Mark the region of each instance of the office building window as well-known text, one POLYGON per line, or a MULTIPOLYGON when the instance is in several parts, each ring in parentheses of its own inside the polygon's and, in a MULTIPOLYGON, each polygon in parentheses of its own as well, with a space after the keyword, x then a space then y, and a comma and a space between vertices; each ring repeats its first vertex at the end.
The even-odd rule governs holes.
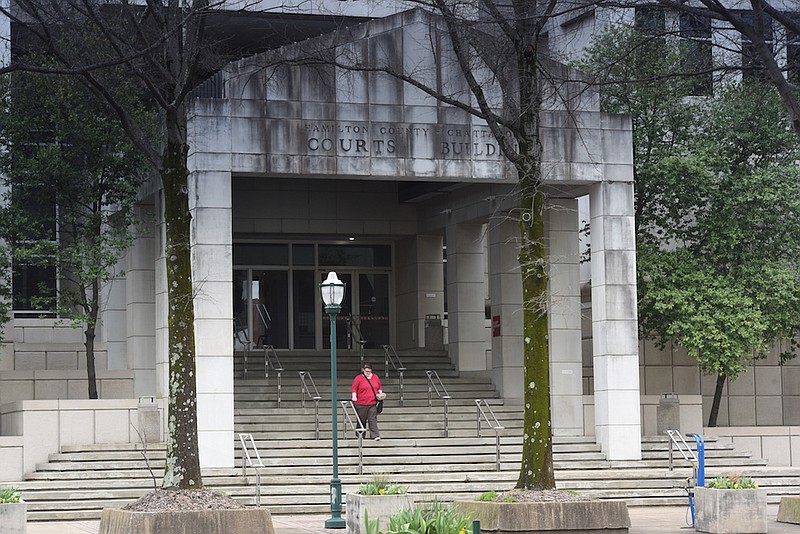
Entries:
POLYGON ((686 12, 679 15, 679 27, 681 42, 683 67, 685 72, 694 73, 690 90, 692 95, 699 96, 711 95, 713 89, 712 32, 711 19, 686 12))
MULTIPOLYGON (((758 44, 754 42, 742 33, 741 42, 741 59, 742 75, 743 79, 753 79, 766 81, 768 77, 763 61, 759 58, 758 51, 758 44)), ((738 15, 746 25, 756 29, 757 32, 763 35, 764 41, 770 52, 774 54, 774 41, 772 24, 772 20, 763 16, 759 16, 753 12, 743 12, 738 15)))

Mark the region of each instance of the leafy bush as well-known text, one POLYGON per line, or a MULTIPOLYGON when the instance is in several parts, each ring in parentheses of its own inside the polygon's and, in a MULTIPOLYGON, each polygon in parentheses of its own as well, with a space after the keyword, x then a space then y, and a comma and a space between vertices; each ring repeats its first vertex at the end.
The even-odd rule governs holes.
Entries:
POLYGON ((502 498, 498 499, 498 495, 496 491, 491 490, 479 495, 476 499, 477 501, 494 502, 500 502, 509 503, 518 502, 518 499, 510 495, 504 495, 502 498))
POLYGON ((360 485, 359 489, 357 493, 363 495, 382 495, 403 494, 407 492, 406 487, 395 484, 389 482, 387 474, 377 473, 372 475, 372 479, 371 482, 360 485))
POLYGON ((6 504, 7 503, 19 503, 21 496, 18 490, 8 487, 10 488, 0 488, 0 503, 6 504))
POLYGON ((755 489, 759 486, 749 477, 738 475, 725 475, 714 478, 707 486, 707 487, 715 489, 755 489))
POLYGON ((437 501, 428 508, 422 507, 401 510, 389 518, 388 529, 384 532, 379 532, 379 518, 372 521, 365 514, 366 534, 467 534, 471 532, 469 528, 470 516, 462 516, 437 501))

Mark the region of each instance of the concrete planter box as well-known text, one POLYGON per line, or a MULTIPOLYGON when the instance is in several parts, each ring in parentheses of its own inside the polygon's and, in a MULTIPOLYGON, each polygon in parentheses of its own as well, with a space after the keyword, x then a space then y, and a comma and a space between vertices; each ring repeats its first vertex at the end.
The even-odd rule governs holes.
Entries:
POLYGON ((777 521, 782 522, 796 524, 800 524, 800 496, 794 495, 796 496, 782 496, 781 498, 777 515, 777 521))
POLYGON ((713 489, 699 486, 695 491, 695 520, 696 530, 709 533, 730 534, 767 533, 767 493, 765 489, 713 489))
POLYGON ((26 534, 27 530, 26 520, 27 508, 27 504, 23 502, 17 503, 6 503, 0 504, 0 534, 26 534))
POLYGON ((359 534, 366 532, 365 525, 365 519, 373 520, 379 518, 379 528, 382 532, 387 529, 389 518, 396 513, 403 509, 411 509, 414 505, 413 497, 408 494, 376 495, 363 495, 349 492, 346 496, 346 522, 349 534, 359 534))
POLYGON ((275 534, 270 513, 266 509, 256 508, 250 509, 216 510, 161 512, 141 512, 116 509, 103 509, 99 530, 99 534, 188 534, 192 533, 215 534, 248 533, 275 534))
POLYGON ((541 533, 560 534, 573 531, 595 534, 627 533, 631 525, 626 503, 618 501, 549 502, 517 502, 511 503, 475 501, 454 501, 453 508, 461 515, 471 514, 473 520, 480 520, 481 531, 502 534, 541 533))

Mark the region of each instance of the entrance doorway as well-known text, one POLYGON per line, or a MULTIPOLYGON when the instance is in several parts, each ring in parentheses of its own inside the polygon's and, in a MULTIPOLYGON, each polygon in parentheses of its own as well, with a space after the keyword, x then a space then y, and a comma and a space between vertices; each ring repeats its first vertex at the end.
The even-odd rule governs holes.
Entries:
MULTIPOLYGON (((359 342, 363 340, 365 348, 377 348, 390 343, 390 274, 385 272, 337 271, 340 280, 345 283, 345 293, 341 308, 341 312, 336 318, 337 348, 357 348, 359 342)), ((329 317, 325 315, 323 306, 322 312, 324 316, 322 332, 322 348, 330 348, 330 324, 329 317)), ((320 271, 319 276, 320 282, 324 280, 328 271, 320 271)))
POLYGON ((357 348, 360 340, 364 341, 365 348, 377 348, 390 343, 392 334, 391 321, 393 295, 391 269, 391 245, 316 244, 300 243, 266 244, 242 243, 234 245, 234 344, 238 351, 248 344, 254 348, 268 345, 285 349, 327 349, 330 344, 330 322, 321 301, 319 287, 329 271, 335 271, 345 284, 345 294, 341 312, 336 318, 338 348, 357 348))

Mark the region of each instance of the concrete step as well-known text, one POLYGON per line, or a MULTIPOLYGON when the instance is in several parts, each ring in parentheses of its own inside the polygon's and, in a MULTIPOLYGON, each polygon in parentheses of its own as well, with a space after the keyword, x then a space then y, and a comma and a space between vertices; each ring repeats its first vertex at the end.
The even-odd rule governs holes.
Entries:
MULTIPOLYGON (((445 353, 418 352, 400 355, 409 369, 404 378, 404 406, 400 406, 397 376, 381 377, 389 394, 380 423, 383 439, 379 442, 365 440, 361 454, 363 465, 360 475, 358 442, 349 431, 347 440, 339 439, 339 472, 345 492, 354 491, 374 473, 387 473, 392 481, 406 486, 418 501, 472 499, 484 491, 508 489, 515 485, 520 469, 523 419, 521 406, 505 405, 489 381, 474 377, 460 377, 445 353), (500 434, 500 467, 497 471, 495 432, 485 427, 478 438, 475 398, 486 398, 504 428, 500 434), (436 369, 453 398, 448 401, 449 438, 444 437, 443 401, 435 397, 428 407, 426 369, 436 369)), ((277 408, 277 391, 274 373, 267 380, 263 375, 263 356, 257 373, 255 353, 248 357, 248 378, 235 377, 235 433, 252 433, 265 466, 261 468, 262 498, 273 514, 326 513, 329 509, 329 484, 332 468, 330 448, 330 398, 319 402, 320 439, 316 439, 315 404, 309 400, 302 408, 298 370, 311 371, 321 395, 330 394, 329 352, 317 351, 292 354, 278 353, 286 370, 282 374, 281 407, 277 408)), ((103 506, 121 506, 150 491, 163 475, 165 444, 139 444, 67 445, 19 484, 29 506, 29 521, 98 519, 103 506)), ((668 466, 669 443, 664 435, 644 438, 642 461, 607 461, 593 437, 554 437, 554 467, 557 486, 602 499, 624 500, 630 505, 687 505, 687 486, 693 475, 692 466, 676 452, 672 471, 668 466)), ((706 436, 706 478, 727 472, 745 472, 768 490, 770 502, 776 502, 782 494, 800 494, 800 469, 772 468, 731 445, 706 436)), ((204 470, 205 486, 223 491, 246 504, 254 504, 256 475, 252 468, 243 477, 241 469, 204 470)), ((359 354, 345 352, 339 356, 340 381, 336 384, 347 399, 351 377, 358 366, 359 354)), ((383 351, 371 351, 365 355, 382 375, 383 351)), ((237 466, 243 454, 237 435, 233 436, 237 466)), ((243 370, 243 354, 238 353, 235 363, 238 374, 243 370)))

